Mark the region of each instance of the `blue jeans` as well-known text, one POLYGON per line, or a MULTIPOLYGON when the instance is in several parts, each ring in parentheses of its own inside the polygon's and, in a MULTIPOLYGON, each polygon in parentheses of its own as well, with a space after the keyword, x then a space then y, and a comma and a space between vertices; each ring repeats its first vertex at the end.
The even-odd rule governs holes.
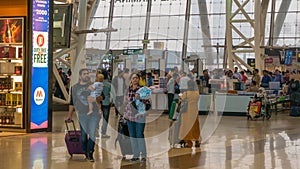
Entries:
POLYGON ((80 125, 81 134, 82 148, 86 153, 94 152, 94 150, 96 134, 100 119, 100 114, 97 112, 93 112, 92 114, 88 115, 85 113, 78 113, 78 117, 80 125))
POLYGON ((101 134, 106 134, 107 130, 107 127, 109 119, 110 109, 110 105, 102 105, 103 117, 103 122, 101 130, 101 134))
POLYGON ((128 127, 129 131, 130 138, 133 154, 133 158, 139 158, 140 152, 142 158, 146 158, 147 154, 146 150, 146 146, 144 136, 145 123, 141 123, 127 120, 128 127))

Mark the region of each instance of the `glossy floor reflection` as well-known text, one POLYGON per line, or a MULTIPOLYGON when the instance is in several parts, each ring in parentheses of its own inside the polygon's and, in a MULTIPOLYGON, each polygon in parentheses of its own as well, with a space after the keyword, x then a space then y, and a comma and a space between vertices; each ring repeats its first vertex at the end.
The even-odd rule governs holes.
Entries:
MULTIPOLYGON (((186 169, 184 168, 215 169, 249 169, 278 168, 289 169, 300 168, 300 131, 299 127, 300 118, 291 117, 286 113, 280 113, 276 116, 274 116, 268 121, 247 121, 245 117, 223 116, 217 129, 211 137, 197 149, 186 148, 176 149, 170 149, 168 142, 168 129, 169 122, 166 115, 158 116, 155 112, 150 114, 147 119, 150 123, 146 126, 147 148, 149 157, 147 162, 143 164, 139 163, 132 163, 120 160, 120 148, 114 146, 114 141, 116 134, 114 130, 117 123, 117 119, 112 112, 110 122, 111 126, 108 133, 112 137, 108 139, 97 139, 97 143, 94 163, 85 161, 83 155, 75 155, 72 159, 67 152, 64 140, 64 133, 65 127, 63 121, 66 112, 56 112, 54 119, 54 132, 50 133, 37 133, 4 137, 0 137, 0 169, 85 169, 92 168, 96 169, 138 168, 156 169, 167 168, 186 169)), ((207 116, 200 116, 202 126, 207 116)))

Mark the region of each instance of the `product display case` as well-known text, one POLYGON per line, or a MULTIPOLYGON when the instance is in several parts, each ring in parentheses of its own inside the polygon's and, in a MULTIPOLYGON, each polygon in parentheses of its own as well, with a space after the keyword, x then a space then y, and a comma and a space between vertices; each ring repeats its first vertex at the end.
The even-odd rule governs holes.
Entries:
POLYGON ((1 2, 0 8, 2 12, 0 15, 0 132, 24 132, 28 133, 46 131, 52 131, 52 98, 51 87, 53 68, 52 59, 53 51, 52 47, 53 43, 53 1, 47 0, 30 0, 26 1, 22 0, 1 2))
POLYGON ((0 127, 19 128, 23 127, 23 102, 23 62, 24 48, 23 39, 24 21, 24 17, 4 17, 0 19, 0 28, 2 31, 0 37, 0 101, 0 127))

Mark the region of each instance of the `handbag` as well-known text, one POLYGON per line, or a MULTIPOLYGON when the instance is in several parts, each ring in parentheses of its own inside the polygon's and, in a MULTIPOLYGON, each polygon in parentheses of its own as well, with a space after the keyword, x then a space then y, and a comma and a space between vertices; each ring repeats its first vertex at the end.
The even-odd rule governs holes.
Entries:
POLYGON ((138 113, 137 106, 135 102, 136 101, 132 101, 130 104, 131 111, 133 114, 137 114, 138 113))
POLYGON ((180 92, 180 85, 179 87, 178 83, 175 82, 174 90, 175 94, 179 94, 180 92))

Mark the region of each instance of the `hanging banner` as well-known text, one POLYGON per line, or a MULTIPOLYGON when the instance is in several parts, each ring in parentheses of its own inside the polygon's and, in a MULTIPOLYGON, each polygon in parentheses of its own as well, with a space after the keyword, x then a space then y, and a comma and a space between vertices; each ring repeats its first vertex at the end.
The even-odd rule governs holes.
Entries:
POLYGON ((32 57, 31 92, 30 129, 41 129, 48 128, 48 100, 49 68, 49 64, 48 60, 49 56, 49 10, 50 4, 49 0, 32 0, 33 4, 32 9, 32 57))

